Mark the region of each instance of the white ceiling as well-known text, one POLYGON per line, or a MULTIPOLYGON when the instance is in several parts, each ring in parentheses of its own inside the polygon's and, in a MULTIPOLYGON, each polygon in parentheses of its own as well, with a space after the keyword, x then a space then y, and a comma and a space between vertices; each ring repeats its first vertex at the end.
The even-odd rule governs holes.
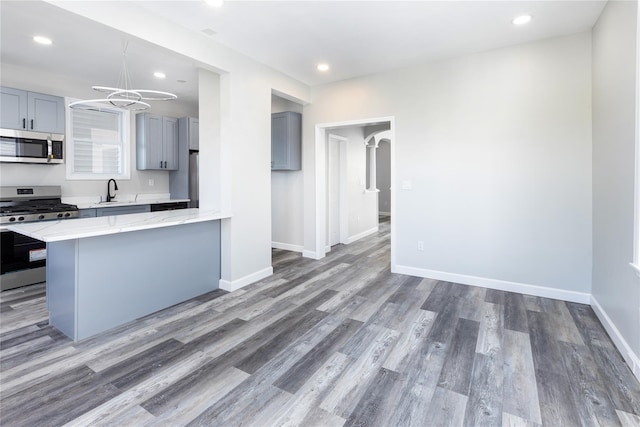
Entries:
POLYGON ((141 6, 193 31, 214 30, 213 39, 310 85, 325 83, 412 65, 438 59, 476 52, 590 30, 604 7, 605 1, 353 1, 249 1, 227 0, 221 8, 213 8, 200 1, 161 1, 150 0, 136 2, 141 6), (530 14, 535 19, 524 27, 515 27, 510 21, 521 14, 530 14), (332 71, 324 75, 315 69, 318 62, 329 62, 332 71))
MULTIPOLYGON (((604 8, 605 1, 279 1, 253 1, 227 0, 221 8, 212 8, 200 0, 164 1, 134 1, 139 6, 193 31, 213 30, 212 40, 232 48, 310 85, 316 85, 450 57, 590 30, 604 8), (533 15, 533 22, 523 27, 515 27, 510 20, 523 12, 533 15), (329 62, 331 70, 323 75, 314 68, 321 61, 329 62)), ((43 2, 2 0, 0 4, 0 52, 2 63, 41 67, 99 85, 114 85, 121 65, 122 39, 130 40, 127 56, 127 63, 134 85, 143 88, 173 91, 186 100, 197 100, 197 76, 194 65, 189 59, 141 41, 43 2), (36 33, 47 35, 54 39, 54 45, 48 48, 36 45, 30 39, 36 33), (169 76, 164 82, 156 81, 150 74, 160 68, 169 76)))

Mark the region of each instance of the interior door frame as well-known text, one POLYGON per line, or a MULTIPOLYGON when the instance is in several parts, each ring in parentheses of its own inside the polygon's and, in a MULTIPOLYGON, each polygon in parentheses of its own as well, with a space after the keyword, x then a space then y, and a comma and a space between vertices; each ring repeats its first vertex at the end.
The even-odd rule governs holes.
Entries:
MULTIPOLYGON (((339 198, 339 243, 344 244, 348 244, 348 201, 346 187, 347 175, 348 171, 347 156, 347 149, 348 139, 339 135, 329 133, 327 137, 327 148, 329 148, 331 141, 337 142, 339 159, 339 164, 337 168, 339 175, 339 183, 338 188, 339 198)), ((332 228, 331 215, 328 215, 326 227, 330 235, 332 228)), ((330 252, 331 241, 325 243, 325 252, 330 252)), ((329 197, 327 197, 327 211, 330 212, 332 208, 329 197)), ((327 175, 327 192, 330 188, 330 177, 327 175)), ((331 157, 327 152, 327 158, 330 159, 331 157)), ((330 161, 325 164, 331 164, 330 161)))
MULTIPOLYGON (((315 240, 312 252, 304 252, 303 256, 320 259, 326 256, 326 183, 326 135, 331 128, 372 125, 386 122, 390 122, 391 148, 391 188, 395 188, 395 150, 396 146, 395 129, 395 116, 372 118, 349 121, 315 124, 315 168, 314 172, 315 194, 315 218, 313 222, 315 226, 315 240)), ((395 245, 396 221, 392 220, 390 229, 391 249, 391 267, 395 269, 395 245)), ((391 190, 391 212, 398 212, 395 208, 395 192, 391 190)))

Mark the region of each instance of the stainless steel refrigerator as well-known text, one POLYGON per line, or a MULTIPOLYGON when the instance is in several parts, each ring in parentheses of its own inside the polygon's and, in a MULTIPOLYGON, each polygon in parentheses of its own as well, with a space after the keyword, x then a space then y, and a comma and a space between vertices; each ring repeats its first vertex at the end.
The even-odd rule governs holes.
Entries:
POLYGON ((179 154, 179 165, 178 169, 174 171, 170 171, 169 178, 169 186, 171 199, 189 199, 189 208, 199 208, 199 185, 198 180, 199 156, 198 151, 192 151, 186 150, 179 154))
MULTIPOLYGON (((178 141, 178 169, 169 172, 169 185, 170 195, 172 199, 190 199, 189 208, 199 208, 199 184, 198 182, 199 156, 198 152, 191 143, 190 138, 192 131, 189 127, 187 118, 181 118, 179 121, 178 131, 179 136, 178 141)), ((197 143, 195 147, 198 147, 197 143)))

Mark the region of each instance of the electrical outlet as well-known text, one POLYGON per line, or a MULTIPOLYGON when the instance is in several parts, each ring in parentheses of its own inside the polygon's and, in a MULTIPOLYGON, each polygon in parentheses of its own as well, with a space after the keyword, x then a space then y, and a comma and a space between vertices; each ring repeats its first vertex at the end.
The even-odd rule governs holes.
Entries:
POLYGON ((148 185, 151 187, 153 187, 155 183, 154 180, 155 179, 149 179, 148 181, 148 185))
POLYGON ((422 241, 418 241, 417 244, 417 249, 420 251, 424 251, 424 242, 422 241))

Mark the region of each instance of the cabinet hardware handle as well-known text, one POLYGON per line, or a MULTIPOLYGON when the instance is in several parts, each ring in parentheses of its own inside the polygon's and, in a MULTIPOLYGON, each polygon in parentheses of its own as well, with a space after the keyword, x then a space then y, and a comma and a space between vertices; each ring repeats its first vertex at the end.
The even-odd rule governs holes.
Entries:
POLYGON ((167 168, 167 163, 165 160, 164 164, 164 168, 167 168))
POLYGON ((26 118, 23 118, 22 122, 23 129, 26 129, 26 118))
POLYGON ((30 122, 31 122, 31 128, 33 131, 34 127, 34 121, 32 118, 30 122))
POLYGON ((160 168, 162 168, 162 161, 160 161, 160 168))

